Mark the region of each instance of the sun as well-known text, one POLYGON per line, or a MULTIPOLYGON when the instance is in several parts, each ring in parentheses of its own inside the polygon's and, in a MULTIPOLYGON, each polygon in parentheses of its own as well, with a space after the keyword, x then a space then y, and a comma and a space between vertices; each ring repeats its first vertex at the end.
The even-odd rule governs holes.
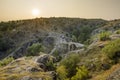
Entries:
POLYGON ((40 10, 36 8, 32 10, 32 14, 34 17, 38 17, 40 14, 40 10))

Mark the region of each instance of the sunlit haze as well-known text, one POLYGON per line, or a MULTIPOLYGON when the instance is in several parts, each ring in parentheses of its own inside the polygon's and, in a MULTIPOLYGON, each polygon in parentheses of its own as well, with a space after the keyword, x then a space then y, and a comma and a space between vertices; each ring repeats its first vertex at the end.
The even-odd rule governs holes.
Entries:
POLYGON ((37 17, 70 17, 87 18, 100 18, 109 20, 112 19, 116 19, 120 18, 120 0, 0 0, 0 21, 18 20, 21 19, 31 19, 37 17))
POLYGON ((40 11, 40 10, 36 8, 32 10, 32 13, 34 17, 39 17, 40 11))

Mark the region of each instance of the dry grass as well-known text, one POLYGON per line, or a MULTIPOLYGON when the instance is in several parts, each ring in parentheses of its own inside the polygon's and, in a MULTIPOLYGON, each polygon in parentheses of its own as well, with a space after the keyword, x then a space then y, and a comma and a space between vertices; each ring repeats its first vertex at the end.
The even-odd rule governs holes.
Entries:
POLYGON ((35 72, 29 73, 31 72, 18 73, 17 72, 15 73, 16 72, 10 73, 6 73, 8 72, 4 71, 0 73, 0 80, 14 80, 12 79, 17 80, 25 76, 29 76, 33 78, 42 78, 50 80, 52 80, 49 73, 45 72, 35 72))
POLYGON ((114 71, 119 68, 120 68, 120 64, 117 64, 113 66, 108 70, 107 70, 96 76, 91 79, 92 80, 106 80, 107 77, 114 71))
POLYGON ((29 59, 26 60, 25 58, 21 58, 19 59, 15 61, 14 61, 8 65, 4 67, 0 67, 0 80, 18 80, 25 76, 30 76, 32 78, 42 78, 46 80, 52 80, 50 74, 47 72, 40 72, 42 71, 36 72, 31 72, 27 71, 27 68, 30 67, 35 67, 39 69, 39 67, 36 63, 35 64, 33 60, 29 59))

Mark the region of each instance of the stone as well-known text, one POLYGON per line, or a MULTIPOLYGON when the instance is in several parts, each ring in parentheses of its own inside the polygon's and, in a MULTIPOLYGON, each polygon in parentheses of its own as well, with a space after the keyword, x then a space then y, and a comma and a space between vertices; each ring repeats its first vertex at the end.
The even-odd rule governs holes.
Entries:
POLYGON ((49 55, 45 54, 44 54, 40 56, 38 56, 35 60, 35 62, 40 63, 41 63, 45 64, 51 60, 54 62, 55 60, 54 61, 55 58, 49 55))
POLYGON ((45 71, 46 70, 46 66, 42 63, 38 63, 37 65, 45 71))
POLYGON ((34 78, 29 76, 25 76, 20 80, 45 80, 42 78, 34 78))
POLYGON ((49 72, 52 77, 52 80, 56 80, 57 79, 57 75, 55 71, 51 71, 49 72))
POLYGON ((34 80, 29 76, 25 76, 20 80, 34 80))
POLYGON ((108 64, 102 64, 102 69, 104 70, 108 70, 110 67, 110 65, 108 64))
POLYGON ((26 70, 30 72, 37 72, 42 71, 40 68, 32 67, 28 67, 26 70))
POLYGON ((106 80, 120 80, 120 68, 117 69, 112 73, 108 76, 106 80))

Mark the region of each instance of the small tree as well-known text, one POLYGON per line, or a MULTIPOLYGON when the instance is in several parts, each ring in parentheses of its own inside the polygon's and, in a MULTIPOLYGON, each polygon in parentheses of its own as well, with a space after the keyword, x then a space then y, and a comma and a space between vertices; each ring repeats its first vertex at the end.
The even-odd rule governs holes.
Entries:
POLYGON ((52 55, 55 57, 56 57, 57 62, 58 62, 62 59, 61 55, 60 55, 58 50, 55 50, 52 55))
POLYGON ((47 68, 48 71, 52 71, 56 69, 56 67, 53 62, 53 60, 48 61, 46 64, 45 64, 47 68))
POLYGON ((120 34, 120 29, 116 31, 116 34, 120 34))
POLYGON ((77 71, 76 75, 71 78, 71 80, 86 80, 88 76, 88 71, 85 66, 81 66, 83 67, 77 68, 76 67, 77 71))
POLYGON ((120 56, 120 39, 116 39, 118 40, 111 41, 110 43, 107 43, 109 44, 105 46, 102 50, 102 52, 106 54, 108 58, 109 57, 111 59, 115 59, 116 57, 120 57, 119 54, 120 56))
POLYGON ((14 58, 12 57, 8 57, 10 58, 6 58, 1 61, 0 62, 0 66, 5 66, 14 60, 14 58))
POLYGON ((80 60, 79 54, 72 54, 70 55, 66 58, 61 61, 61 65, 64 65, 66 67, 68 75, 66 76, 69 78, 74 75, 75 75, 76 71, 77 64, 81 61, 80 60))
POLYGON ((110 37, 110 33, 108 32, 103 32, 99 34, 99 37, 100 41, 105 41, 110 39, 109 35, 110 37))
POLYGON ((38 55, 39 52, 43 52, 44 50, 43 46, 39 43, 35 43, 37 44, 33 44, 32 46, 28 47, 28 54, 29 52, 28 56, 33 56, 38 55))
POLYGON ((65 80, 67 77, 67 71, 65 67, 66 66, 59 66, 56 71, 57 71, 58 76, 57 74, 58 77, 58 80, 65 80))

